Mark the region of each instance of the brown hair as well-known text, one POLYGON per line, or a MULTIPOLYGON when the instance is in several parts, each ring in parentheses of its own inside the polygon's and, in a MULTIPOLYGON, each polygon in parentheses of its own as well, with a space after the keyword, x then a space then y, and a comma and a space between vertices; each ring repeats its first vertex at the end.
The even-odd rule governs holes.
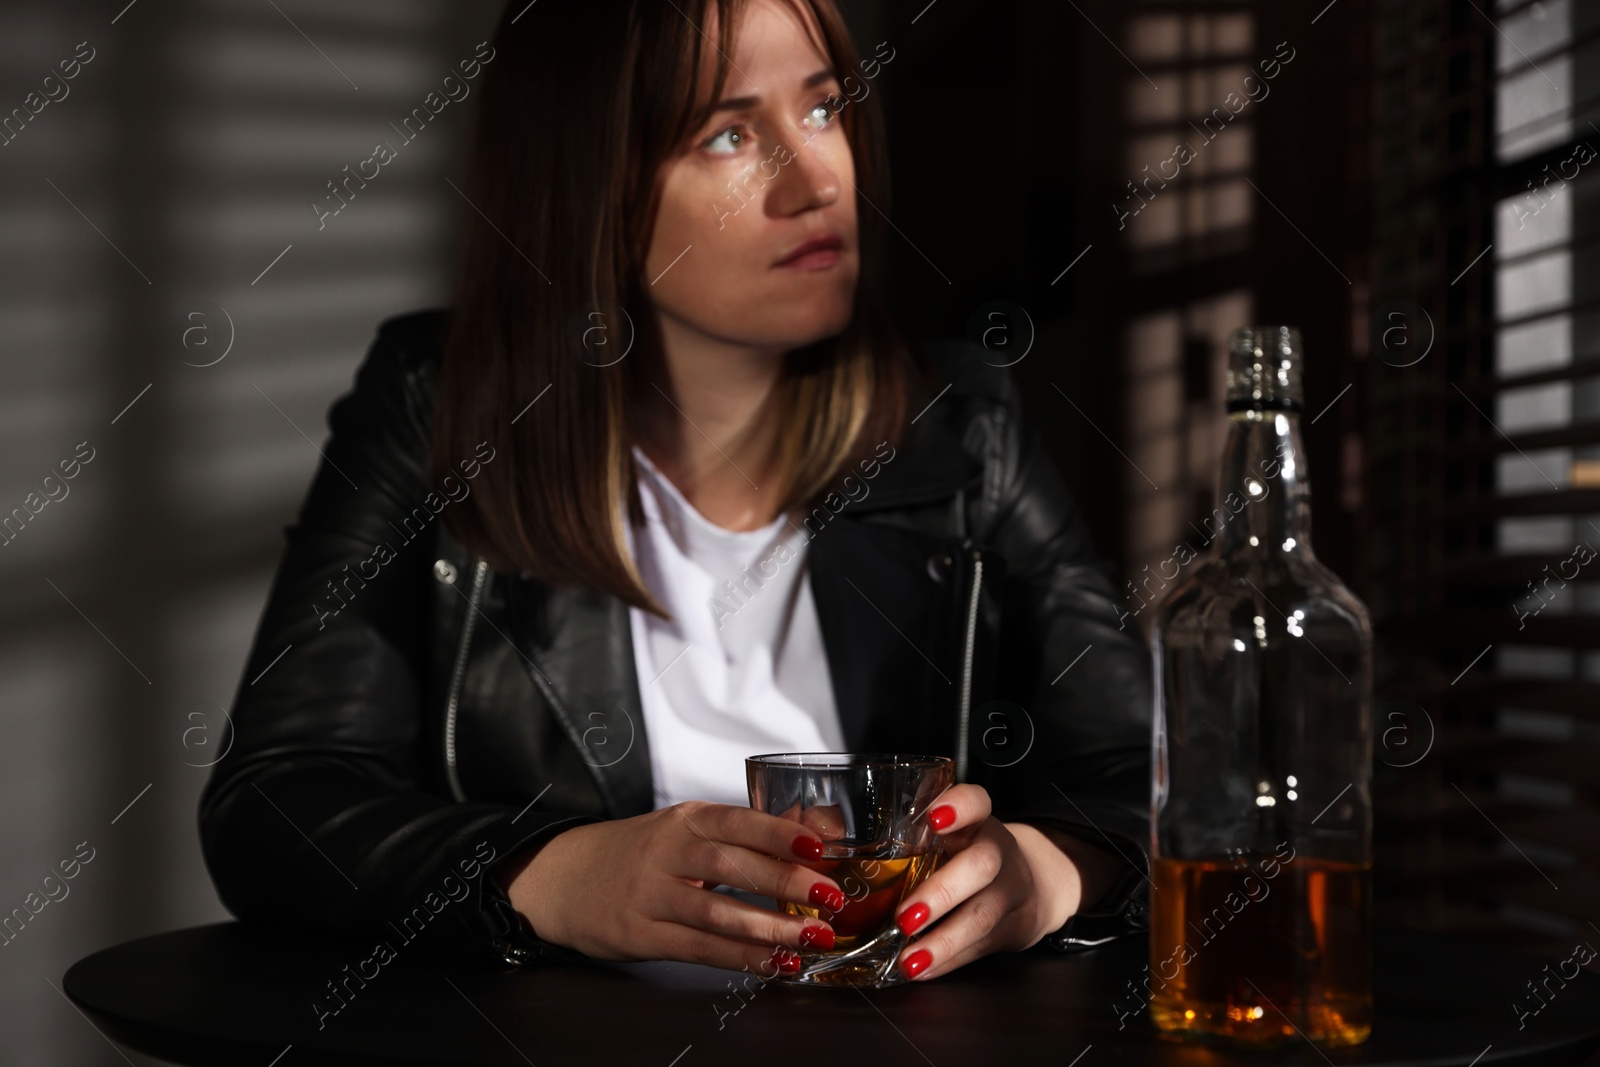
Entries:
MULTIPOLYGON (((631 605, 670 617, 643 584, 626 544, 619 500, 627 499, 630 520, 641 521, 628 408, 660 343, 640 277, 659 200, 658 173, 707 114, 696 92, 705 60, 716 62, 710 101, 720 99, 744 0, 563 0, 514 15, 525 4, 513 1, 501 16, 484 76, 465 193, 463 247, 433 416, 431 466, 436 481, 487 436, 501 454, 481 469, 475 491, 443 517, 448 533, 500 570, 524 573, 551 584, 579 585, 609 592, 631 605), (615 358, 626 343, 644 357, 615 358), (714 20, 718 42, 700 32, 714 20)), ((836 480, 884 440, 900 444, 910 403, 926 386, 925 369, 886 319, 876 287, 887 201, 887 169, 874 94, 838 111, 855 158, 857 190, 868 206, 859 212, 861 269, 851 323, 841 334, 787 353, 779 393, 783 509, 814 506, 836 480)), ((841 78, 857 69, 858 55, 833 0, 788 0, 820 28, 818 46, 841 78)))

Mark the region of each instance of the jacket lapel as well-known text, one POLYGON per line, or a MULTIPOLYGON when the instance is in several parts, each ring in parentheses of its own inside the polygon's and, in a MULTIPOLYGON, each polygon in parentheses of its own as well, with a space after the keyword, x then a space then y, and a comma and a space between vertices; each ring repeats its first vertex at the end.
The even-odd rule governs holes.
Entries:
POLYGON ((650 754, 634 663, 628 604, 610 595, 569 586, 556 587, 517 576, 506 581, 512 635, 532 680, 580 753, 613 818, 630 817, 654 810, 650 754))
POLYGON ((930 410, 914 424, 904 446, 886 460, 859 498, 814 511, 808 521, 810 578, 846 748, 852 751, 888 751, 946 754, 953 732, 960 663, 949 654, 950 625, 959 569, 951 563, 954 540, 963 527, 959 513, 966 493, 981 482, 982 469, 930 410), (949 500, 944 536, 892 522, 874 521, 884 512, 915 505, 935 506, 949 500))
POLYGON ((945 749, 943 711, 954 702, 959 674, 948 660, 942 638, 949 615, 948 578, 928 565, 943 555, 942 542, 923 534, 839 518, 810 542, 810 581, 826 651, 833 692, 847 750, 940 753, 945 749))

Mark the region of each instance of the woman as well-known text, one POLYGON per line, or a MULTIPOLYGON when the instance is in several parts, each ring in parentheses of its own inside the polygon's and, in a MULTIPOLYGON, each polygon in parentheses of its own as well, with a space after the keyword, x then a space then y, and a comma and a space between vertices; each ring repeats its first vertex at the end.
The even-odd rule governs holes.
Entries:
POLYGON ((872 286, 882 243, 883 167, 869 82, 895 49, 860 59, 831 0, 639 0, 626 4, 549 3, 502 16, 485 69, 456 307, 385 322, 351 392, 332 407, 326 459, 294 524, 233 710, 234 743, 201 798, 203 851, 223 902, 239 917, 379 935, 381 955, 405 942, 508 959, 674 959, 771 972, 793 970, 798 946, 830 945, 840 886, 804 865, 819 844, 745 802, 742 756, 772 750, 888 750, 953 754, 959 780, 931 813, 950 855, 896 912, 913 939, 899 964, 911 978, 934 978, 988 953, 1093 943, 1086 916, 1106 915, 1105 937, 1138 927, 1148 836, 1150 698, 1146 649, 1120 616, 1082 520, 1024 416, 1011 378, 961 343, 908 350, 882 320, 872 286), (719 887, 823 907, 824 922, 753 906, 719 887))

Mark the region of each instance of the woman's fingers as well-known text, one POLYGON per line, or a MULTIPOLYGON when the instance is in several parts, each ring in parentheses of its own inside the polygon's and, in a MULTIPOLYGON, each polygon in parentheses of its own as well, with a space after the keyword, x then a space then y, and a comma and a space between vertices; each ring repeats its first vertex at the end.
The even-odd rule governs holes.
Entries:
POLYGON ((672 893, 665 902, 667 919, 689 927, 735 940, 767 945, 769 951, 780 946, 825 950, 833 947, 835 936, 832 927, 821 919, 806 918, 755 906, 725 894, 685 888, 672 893))
POLYGON ((713 890, 717 888, 719 883, 698 878, 679 878, 682 882, 697 889, 713 890))
POLYGON ((963 900, 992 880, 998 868, 998 855, 963 857, 970 851, 990 817, 991 803, 987 790, 980 786, 964 783, 947 788, 925 812, 923 816, 942 839, 946 855, 935 872, 897 909, 896 922, 908 936, 947 913, 963 900))
POLYGON ((945 858, 933 874, 917 888, 896 912, 896 923, 907 936, 914 934, 928 925, 953 911, 964 901, 992 883, 999 873, 1003 859, 1001 848, 993 835, 979 835, 969 846, 945 858))
POLYGON ((671 806, 687 828, 697 836, 717 842, 730 842, 767 855, 788 860, 815 860, 821 857, 822 842, 810 829, 793 821, 748 808, 700 801, 688 801, 671 806))
POLYGON ((964 783, 952 786, 943 792, 926 812, 925 817, 942 839, 946 853, 933 875, 923 882, 897 910, 895 920, 905 935, 910 936, 951 911, 965 899, 989 884, 998 873, 1001 860, 999 844, 981 834, 990 817, 991 803, 987 790, 980 786, 964 783))
POLYGON ((929 825, 948 841, 961 841, 990 817, 991 801, 986 789, 978 785, 964 783, 952 786, 939 796, 926 814, 929 825))
POLYGON ((845 907, 846 895, 832 878, 819 874, 797 862, 780 861, 766 855, 729 843, 695 840, 678 857, 688 876, 699 878, 711 886, 726 885, 779 901, 806 905, 836 912, 845 907))
POLYGON ((657 947, 658 957, 734 970, 747 970, 767 979, 797 972, 800 964, 800 954, 784 944, 762 944, 736 940, 688 926, 670 922, 659 923, 652 941, 657 947))
POLYGON ((1008 913, 1003 893, 998 887, 987 886, 966 899, 936 928, 914 942, 900 956, 896 966, 913 979, 927 979, 949 972, 986 954, 993 934, 1008 913))
POLYGON ((688 802, 674 806, 689 832, 688 845, 676 847, 662 861, 669 871, 683 879, 698 879, 709 885, 727 885, 782 901, 839 911, 845 904, 845 895, 834 880, 804 866, 796 853, 803 851, 813 858, 821 852, 821 842, 798 830, 795 823, 759 812, 726 805, 688 802))

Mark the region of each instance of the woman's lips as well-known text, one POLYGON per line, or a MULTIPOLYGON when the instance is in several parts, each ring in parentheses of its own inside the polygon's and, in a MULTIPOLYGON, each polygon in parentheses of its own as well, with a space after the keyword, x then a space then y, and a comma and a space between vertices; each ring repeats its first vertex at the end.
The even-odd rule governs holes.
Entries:
POLYGON ((807 271, 824 269, 838 263, 842 257, 842 241, 837 236, 822 236, 807 241, 773 266, 807 271))

